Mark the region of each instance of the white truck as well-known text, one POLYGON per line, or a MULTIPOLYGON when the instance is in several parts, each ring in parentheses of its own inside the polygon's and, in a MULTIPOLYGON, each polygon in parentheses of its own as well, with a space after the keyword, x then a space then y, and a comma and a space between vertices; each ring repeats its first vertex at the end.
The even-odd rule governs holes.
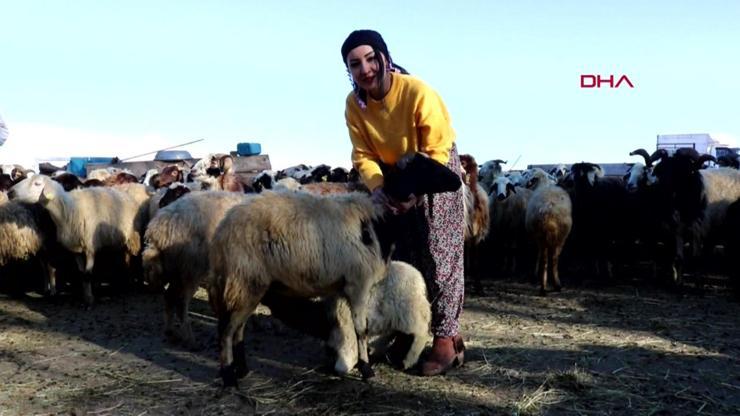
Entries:
POLYGON ((730 144, 722 143, 716 139, 712 138, 710 134, 703 133, 699 134, 661 134, 657 135, 657 142, 656 149, 666 149, 671 155, 679 148, 693 148, 702 154, 709 154, 718 158, 733 153, 740 153, 740 148, 736 147, 730 147, 730 144))

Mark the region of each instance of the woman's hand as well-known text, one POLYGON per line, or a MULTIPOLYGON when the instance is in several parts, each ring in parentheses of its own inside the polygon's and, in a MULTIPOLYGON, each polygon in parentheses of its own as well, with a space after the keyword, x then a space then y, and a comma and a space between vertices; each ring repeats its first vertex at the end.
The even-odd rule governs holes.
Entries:
POLYGON ((405 213, 409 211, 420 204, 423 198, 417 198, 415 194, 410 194, 406 200, 407 201, 399 201, 392 199, 393 208, 395 214, 401 214, 405 213))
POLYGON ((405 201, 400 201, 386 194, 382 186, 375 189, 371 194, 371 198, 374 203, 383 205, 395 215, 404 214, 422 202, 422 199, 417 197, 411 193, 405 201))

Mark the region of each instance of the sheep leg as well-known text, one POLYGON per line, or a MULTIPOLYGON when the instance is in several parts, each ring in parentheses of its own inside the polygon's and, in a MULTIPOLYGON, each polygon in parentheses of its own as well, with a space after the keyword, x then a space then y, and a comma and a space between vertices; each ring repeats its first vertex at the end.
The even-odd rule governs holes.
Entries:
POLYGON ((232 355, 234 359, 234 365, 236 373, 236 377, 240 379, 244 377, 248 374, 249 370, 246 363, 246 348, 244 342, 244 333, 246 322, 246 321, 237 330, 234 335, 234 339, 232 347, 232 355))
POLYGON ((475 293, 481 296, 485 296, 485 291, 481 279, 481 275, 480 270, 478 266, 479 256, 479 246, 474 243, 470 243, 469 246, 470 248, 468 258, 468 264, 464 266, 466 270, 470 270, 469 274, 473 277, 475 293))
POLYGON ((243 377, 248 371, 243 354, 237 354, 238 358, 235 359, 234 351, 244 351, 243 336, 243 330, 249 316, 253 313, 266 289, 265 287, 260 293, 249 293, 246 297, 245 302, 243 306, 233 311, 225 311, 219 318, 219 327, 221 350, 220 354, 221 374, 224 383, 224 387, 237 386, 237 379, 243 377), (235 339, 237 342, 236 346, 234 343, 235 339))
POLYGON ((45 285, 44 290, 47 296, 56 296, 56 268, 51 265, 47 260, 43 259, 41 261, 42 268, 45 273, 45 285))
POLYGON ((174 323, 176 311, 182 289, 177 282, 171 282, 165 291, 164 295, 165 305, 165 335, 169 338, 174 338, 175 334, 174 323))
POLYGON ((92 273, 94 265, 94 253, 87 253, 76 256, 78 267, 82 273, 83 296, 85 303, 88 307, 92 306, 94 302, 94 298, 92 292, 92 273))
POLYGON ((426 337, 418 334, 413 334, 413 341, 403 361, 403 368, 408 369, 415 365, 418 361, 420 355, 424 348, 426 344, 426 337))
POLYGON ((541 282, 540 295, 544 296, 548 293, 546 292, 547 284, 547 265, 546 248, 542 246, 538 248, 537 262, 537 266, 538 280, 541 282))
POLYGON ((198 349, 199 347, 196 342, 189 319, 189 304, 198 288, 198 285, 188 282, 183 285, 178 285, 177 297, 173 313, 176 313, 180 324, 180 336, 183 342, 191 349, 198 349))
POLYGON ((562 288, 562 286, 559 277, 558 266, 559 268, 559 258, 561 250, 561 247, 555 247, 548 250, 548 261, 549 273, 553 280, 554 284, 554 290, 558 293, 562 288))
POLYGON ((358 343, 358 361, 357 365, 363 378, 366 379, 374 377, 374 372, 369 364, 368 349, 367 316, 368 310, 367 300, 369 296, 370 288, 373 282, 365 277, 361 277, 357 276, 354 281, 358 283, 354 285, 347 285, 345 288, 348 300, 349 300, 358 343))

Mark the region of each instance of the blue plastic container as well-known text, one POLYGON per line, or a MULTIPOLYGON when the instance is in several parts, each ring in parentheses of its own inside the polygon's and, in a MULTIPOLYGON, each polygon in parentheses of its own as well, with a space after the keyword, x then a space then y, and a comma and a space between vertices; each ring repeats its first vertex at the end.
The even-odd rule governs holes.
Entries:
POLYGON ((261 152, 261 143, 237 143, 237 156, 248 156, 259 155, 261 152))
POLYGON ((117 158, 111 157, 71 157, 69 163, 67 167, 67 171, 79 177, 86 177, 86 168, 87 164, 94 163, 99 163, 108 164, 112 163, 117 158))

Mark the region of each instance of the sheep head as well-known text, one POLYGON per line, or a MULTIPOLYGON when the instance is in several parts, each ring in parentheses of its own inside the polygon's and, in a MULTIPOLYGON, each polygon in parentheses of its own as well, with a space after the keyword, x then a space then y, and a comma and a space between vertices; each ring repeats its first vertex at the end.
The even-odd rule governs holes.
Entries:
POLYGON ((454 172, 440 163, 421 153, 416 153, 405 157, 395 166, 386 169, 384 173, 384 191, 390 196, 400 201, 406 201, 411 194, 418 196, 437 193, 458 191, 462 183, 460 174, 454 172))
POLYGON ((38 202, 44 205, 53 200, 65 191, 60 184, 43 175, 35 174, 19 182, 10 189, 9 198, 25 202, 34 203, 38 202))

